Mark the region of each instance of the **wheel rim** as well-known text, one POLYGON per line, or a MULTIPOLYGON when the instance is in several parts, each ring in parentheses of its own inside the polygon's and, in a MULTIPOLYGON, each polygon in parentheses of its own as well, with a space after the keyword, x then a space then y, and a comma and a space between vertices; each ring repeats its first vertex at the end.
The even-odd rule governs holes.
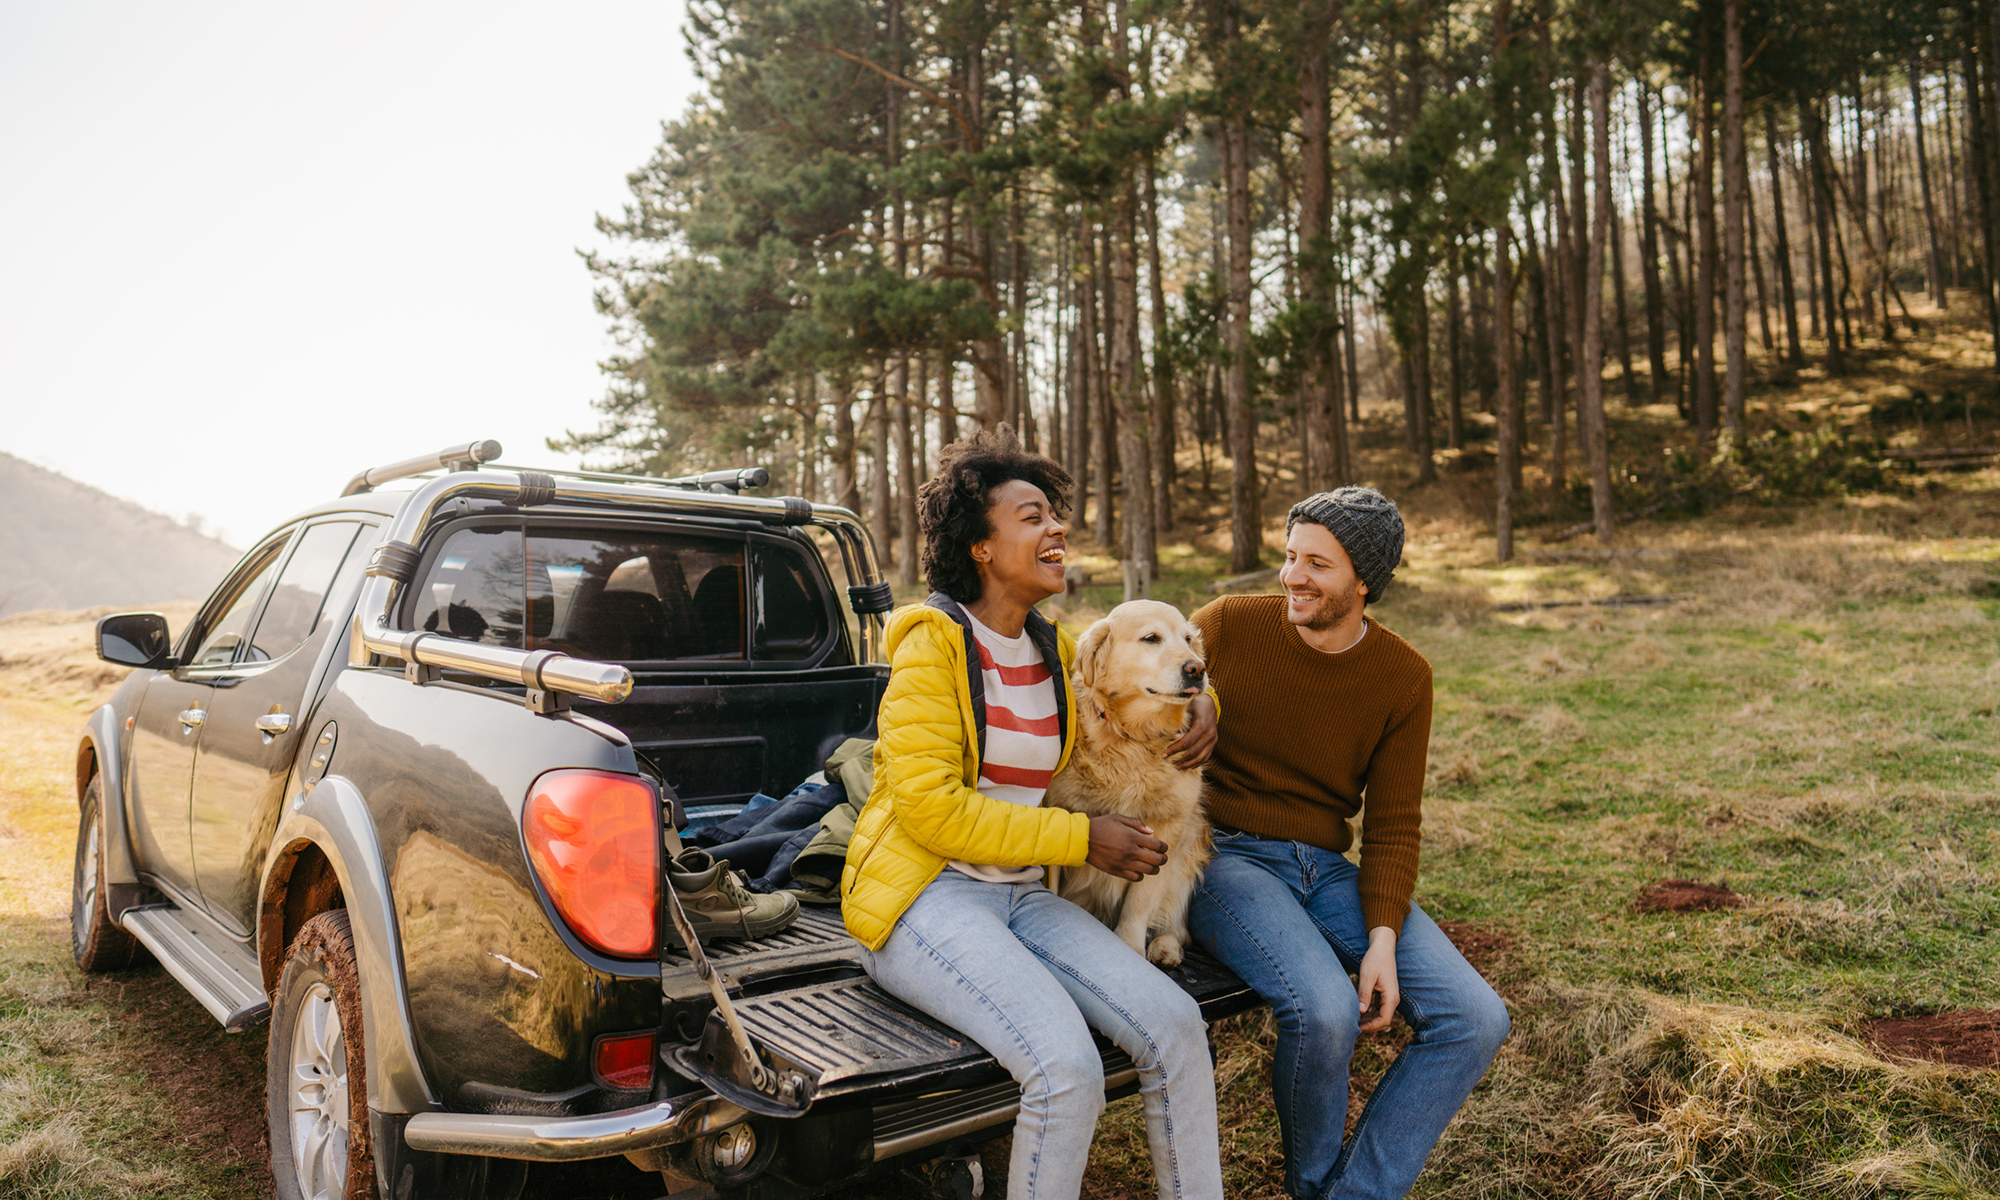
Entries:
POLYGON ((93 814, 87 814, 78 846, 72 909, 72 924, 73 938, 79 947, 87 940, 95 915, 98 885, 98 827, 93 814))
POLYGON ((292 1031, 289 1069, 292 1160, 301 1191, 310 1200, 343 1195, 348 1163, 348 1068, 344 1033, 331 989, 324 983, 315 983, 302 999, 292 1031))

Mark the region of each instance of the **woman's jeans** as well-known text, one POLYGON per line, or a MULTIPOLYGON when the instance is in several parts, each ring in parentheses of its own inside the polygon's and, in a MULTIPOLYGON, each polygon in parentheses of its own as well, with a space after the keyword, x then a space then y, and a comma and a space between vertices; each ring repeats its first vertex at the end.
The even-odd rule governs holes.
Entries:
POLYGON ((1089 1030, 1096 1029, 1129 1055, 1138 1068, 1146 1124, 1161 1200, 1222 1197, 1213 1075, 1204 1022, 1194 999, 1090 915, 1037 883, 1009 885, 976 880, 948 868, 914 900, 879 951, 861 951, 864 968, 884 990, 970 1036, 1007 1068, 1023 1088, 1009 1167, 1009 1200, 1068 1200, 1079 1194, 1097 1119, 1105 1104, 1102 1064, 1089 1030))
POLYGON ((1192 937, 1272 1003, 1278 1028, 1272 1087, 1281 1125, 1288 1194, 1307 1200, 1340 1197, 1400 1198, 1410 1190, 1438 1137, 1484 1073, 1510 1028, 1506 1006, 1428 916, 1413 905, 1403 923, 1396 950, 1399 1009, 1415 1036, 1379 1081, 1351 1139, 1344 1142, 1350 1064, 1358 1034, 1359 1003, 1350 972, 1358 972, 1368 941, 1357 885, 1358 869, 1338 853, 1299 843, 1217 830, 1215 852, 1189 912, 1192 937))

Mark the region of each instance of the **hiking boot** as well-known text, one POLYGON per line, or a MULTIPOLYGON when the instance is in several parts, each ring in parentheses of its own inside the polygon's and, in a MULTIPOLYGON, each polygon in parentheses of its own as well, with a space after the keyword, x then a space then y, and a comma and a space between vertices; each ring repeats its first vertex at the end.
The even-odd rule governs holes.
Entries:
POLYGON ((700 847, 688 847, 668 863, 667 874, 697 939, 704 945, 717 938, 755 939, 780 933, 794 923, 800 907, 795 896, 785 892, 761 894, 748 891, 738 873, 730 870, 727 860, 716 860, 700 847))

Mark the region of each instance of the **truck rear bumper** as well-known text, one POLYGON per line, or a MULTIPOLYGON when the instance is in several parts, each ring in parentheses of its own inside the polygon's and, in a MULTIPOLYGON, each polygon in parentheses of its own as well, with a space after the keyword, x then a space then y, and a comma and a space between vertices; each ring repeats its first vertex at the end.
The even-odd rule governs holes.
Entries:
POLYGON ((706 1092, 609 1113, 572 1116, 496 1115, 429 1111, 411 1116, 404 1128, 404 1140, 412 1149, 536 1161, 572 1161, 613 1156, 675 1143, 742 1122, 750 1115, 745 1110, 706 1092))

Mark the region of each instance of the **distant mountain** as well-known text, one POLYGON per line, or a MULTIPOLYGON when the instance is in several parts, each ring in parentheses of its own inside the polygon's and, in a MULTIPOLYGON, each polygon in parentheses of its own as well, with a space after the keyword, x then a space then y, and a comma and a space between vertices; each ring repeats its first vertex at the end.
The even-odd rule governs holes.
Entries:
POLYGON ((0 452, 0 616, 30 610, 154 604, 205 597, 240 556, 240 552, 173 519, 0 452))

